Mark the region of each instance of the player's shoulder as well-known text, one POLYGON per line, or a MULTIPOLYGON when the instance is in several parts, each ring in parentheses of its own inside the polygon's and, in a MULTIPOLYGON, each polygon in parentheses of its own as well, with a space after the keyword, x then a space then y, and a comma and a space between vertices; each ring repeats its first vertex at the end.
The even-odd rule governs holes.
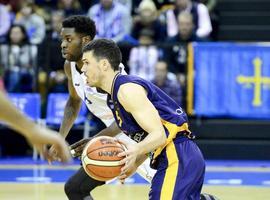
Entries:
POLYGON ((123 100, 130 99, 130 100, 134 98, 134 96, 138 95, 145 94, 145 92, 144 88, 140 85, 136 83, 130 82, 126 83, 125 83, 120 86, 118 92, 117 91, 117 96, 120 101, 123 100))

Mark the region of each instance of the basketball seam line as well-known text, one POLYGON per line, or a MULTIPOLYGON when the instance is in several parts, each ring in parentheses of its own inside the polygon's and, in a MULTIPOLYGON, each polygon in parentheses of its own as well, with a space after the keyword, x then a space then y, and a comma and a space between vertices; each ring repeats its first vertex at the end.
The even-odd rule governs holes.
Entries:
POLYGON ((93 152, 94 151, 105 148, 115 148, 120 149, 124 151, 125 149, 122 148, 118 146, 103 146, 105 147, 101 147, 93 150, 89 152, 87 152, 87 155, 93 152))

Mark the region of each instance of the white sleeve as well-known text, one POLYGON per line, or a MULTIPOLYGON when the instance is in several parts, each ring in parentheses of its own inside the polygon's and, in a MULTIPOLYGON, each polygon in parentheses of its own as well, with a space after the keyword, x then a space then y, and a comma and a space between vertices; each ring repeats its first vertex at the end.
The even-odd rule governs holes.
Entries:
POLYGON ((208 37, 212 30, 212 27, 208 10, 206 6, 204 4, 200 3, 198 5, 198 28, 196 32, 196 35, 199 37, 208 37))

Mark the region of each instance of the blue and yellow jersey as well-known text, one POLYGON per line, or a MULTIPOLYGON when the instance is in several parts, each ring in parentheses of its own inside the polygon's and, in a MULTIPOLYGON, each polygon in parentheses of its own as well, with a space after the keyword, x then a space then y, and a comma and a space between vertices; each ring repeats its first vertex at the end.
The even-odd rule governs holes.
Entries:
POLYGON ((150 100, 159 113, 160 119, 164 127, 166 133, 167 139, 166 144, 156 150, 154 154, 154 158, 158 156, 161 152, 164 147, 173 140, 176 136, 180 135, 184 135, 191 138, 192 137, 191 133, 188 128, 187 117, 186 113, 182 109, 174 100, 167 95, 159 88, 150 82, 147 81, 135 76, 117 74, 113 82, 111 95, 108 95, 107 103, 113 113, 115 120, 122 131, 136 141, 139 142, 144 139, 148 134, 138 125, 136 121, 130 113, 126 111, 123 107, 119 102, 117 95, 119 89, 122 84, 129 83, 133 83, 137 84, 141 86, 146 90, 148 99, 150 100))

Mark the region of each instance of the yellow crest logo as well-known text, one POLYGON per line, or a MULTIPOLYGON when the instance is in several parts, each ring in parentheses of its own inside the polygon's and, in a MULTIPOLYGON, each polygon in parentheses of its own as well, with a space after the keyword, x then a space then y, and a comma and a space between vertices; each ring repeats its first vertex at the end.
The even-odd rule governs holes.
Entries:
POLYGON ((243 84, 248 88, 252 88, 253 85, 254 91, 253 101, 252 104, 257 107, 262 105, 261 95, 262 87, 263 85, 267 85, 270 86, 270 77, 262 76, 262 60, 259 58, 255 58, 253 61, 254 69, 255 73, 254 76, 247 76, 239 75, 237 78, 237 82, 241 84, 243 84))

